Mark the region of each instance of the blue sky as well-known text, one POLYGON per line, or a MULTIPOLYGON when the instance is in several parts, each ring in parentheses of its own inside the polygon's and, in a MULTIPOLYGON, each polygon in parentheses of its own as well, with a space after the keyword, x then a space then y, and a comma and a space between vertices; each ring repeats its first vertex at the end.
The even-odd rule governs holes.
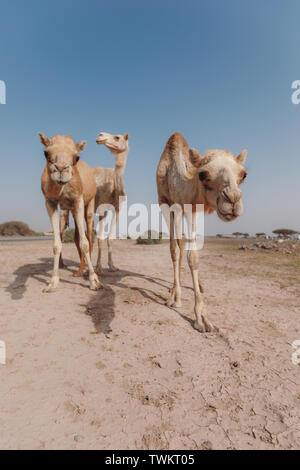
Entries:
POLYGON ((220 233, 269 231, 282 226, 300 230, 299 206, 300 140, 300 107, 291 103, 291 83, 300 78, 299 46, 300 40, 300 2, 295 0, 164 0, 147 2, 142 0, 111 1, 91 0, 12 0, 1 4, 0 31, 0 79, 7 83, 7 105, 0 105, 0 155, 1 159, 0 222, 8 220, 23 220, 38 231, 51 228, 40 189, 40 177, 44 164, 44 158, 37 134, 40 130, 50 136, 56 133, 73 135, 76 140, 87 139, 88 145, 81 157, 91 165, 113 166, 113 159, 107 150, 96 145, 95 138, 100 131, 131 134, 131 146, 125 178, 129 204, 135 202, 157 202, 155 172, 161 153, 170 133, 181 131, 190 144, 203 152, 208 148, 225 148, 237 153, 247 147, 249 176, 244 188, 245 214, 233 224, 224 224, 214 215, 205 218, 206 234, 220 233))

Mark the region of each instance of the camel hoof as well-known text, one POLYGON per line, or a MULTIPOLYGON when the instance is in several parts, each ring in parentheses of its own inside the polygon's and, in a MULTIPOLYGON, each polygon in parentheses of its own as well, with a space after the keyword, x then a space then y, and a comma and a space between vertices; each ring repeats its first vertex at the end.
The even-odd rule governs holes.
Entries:
POLYGON ((119 270, 120 269, 114 266, 109 266, 109 267, 108 271, 113 272, 118 272, 119 270))
POLYGON ((195 320, 193 326, 195 327, 193 328, 202 333, 206 332, 205 331, 205 327, 204 324, 200 324, 197 320, 195 320))
POLYGON ((215 328, 210 322, 206 321, 205 324, 205 331, 209 333, 215 331, 215 328))
POLYGON ((171 308, 180 308, 182 307, 182 303, 181 301, 177 301, 167 300, 166 303, 167 306, 171 308))
POLYGON ((98 278, 95 272, 90 278, 90 289, 94 291, 98 290, 104 287, 103 285, 98 278))
POLYGON ((57 291, 57 288, 49 286, 45 288, 44 288, 42 292, 45 293, 52 293, 57 291))
POLYGON ((98 267, 96 267, 95 272, 97 275, 101 275, 102 271, 102 267, 100 266, 98 267))
POLYGON ((83 275, 83 271, 81 270, 79 270, 75 272, 72 274, 72 277, 82 277, 83 275))
POLYGON ((196 330, 202 333, 209 333, 214 331, 214 328, 212 324, 206 320, 205 322, 201 323, 200 323, 196 320, 195 320, 193 325, 196 330))
POLYGON ((175 294, 173 291, 167 300, 166 300, 165 304, 169 307, 174 307, 178 308, 182 307, 182 305, 181 300, 175 300, 175 294))
POLYGON ((102 283, 99 281, 93 281, 90 285, 90 290, 96 291, 103 288, 104 287, 102 283))

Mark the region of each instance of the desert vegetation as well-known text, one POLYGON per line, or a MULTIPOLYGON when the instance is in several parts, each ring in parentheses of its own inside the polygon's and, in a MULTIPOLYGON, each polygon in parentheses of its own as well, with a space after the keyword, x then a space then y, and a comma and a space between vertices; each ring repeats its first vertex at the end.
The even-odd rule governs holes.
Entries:
POLYGON ((155 231, 148 230, 147 232, 146 232, 141 236, 137 238, 136 243, 140 245, 152 245, 161 244, 162 242, 162 233, 159 233, 155 231))
POLYGON ((9 221, 1 224, 0 225, 0 236, 22 236, 26 237, 31 236, 41 236, 44 234, 40 232, 36 232, 30 228, 27 224, 20 221, 9 221))
POLYGON ((295 231, 296 230, 282 228, 280 229, 273 230, 273 232, 271 232, 279 237, 288 237, 299 234, 299 232, 295 231))

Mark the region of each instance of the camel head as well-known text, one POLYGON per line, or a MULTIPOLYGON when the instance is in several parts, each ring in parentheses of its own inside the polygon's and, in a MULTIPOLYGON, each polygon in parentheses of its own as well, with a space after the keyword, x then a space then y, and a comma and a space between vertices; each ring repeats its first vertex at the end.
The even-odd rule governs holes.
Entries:
POLYGON ((47 163, 47 167, 49 175, 53 182, 62 185, 66 184, 72 179, 74 170, 75 167, 80 158, 80 152, 86 147, 86 141, 82 141, 76 144, 71 136, 54 135, 51 139, 42 133, 39 133, 40 142, 45 146, 44 153, 47 163))
POLYGON ((205 191, 205 198, 210 208, 216 210, 220 219, 226 222, 233 221, 243 213, 242 193, 240 186, 247 176, 247 171, 243 165, 246 159, 247 151, 244 150, 236 157, 230 152, 223 150, 210 150, 205 153, 204 157, 200 157, 198 167, 198 177, 205 191))
POLYGON ((129 135, 128 133, 124 135, 119 134, 117 135, 112 135, 108 133, 104 132, 101 132, 97 137, 96 141, 99 145, 103 144, 104 145, 114 154, 118 154, 127 151, 129 148, 128 139, 129 141, 129 135))

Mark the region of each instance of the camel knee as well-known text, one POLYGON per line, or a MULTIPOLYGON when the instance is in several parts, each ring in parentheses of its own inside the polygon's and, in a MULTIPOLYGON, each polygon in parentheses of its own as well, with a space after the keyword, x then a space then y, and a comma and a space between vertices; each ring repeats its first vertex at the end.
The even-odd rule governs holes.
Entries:
POLYGON ((175 242, 171 242, 170 247, 171 258, 174 263, 178 258, 179 254, 179 248, 177 247, 175 242))
POLYGON ((89 213, 88 215, 87 213, 86 221, 88 224, 92 222, 94 218, 94 214, 93 213, 89 213))
POLYGON ((85 237, 80 240, 80 248, 82 252, 86 254, 87 252, 88 254, 89 248, 89 243, 86 237, 85 237))
POLYGON ((187 257, 189 266, 192 271, 194 270, 198 270, 199 266, 199 255, 198 251, 194 250, 190 251, 189 250, 187 257))
POLYGON ((55 256, 61 253, 62 247, 62 243, 60 242, 56 242, 53 247, 53 252, 54 256, 55 256))

